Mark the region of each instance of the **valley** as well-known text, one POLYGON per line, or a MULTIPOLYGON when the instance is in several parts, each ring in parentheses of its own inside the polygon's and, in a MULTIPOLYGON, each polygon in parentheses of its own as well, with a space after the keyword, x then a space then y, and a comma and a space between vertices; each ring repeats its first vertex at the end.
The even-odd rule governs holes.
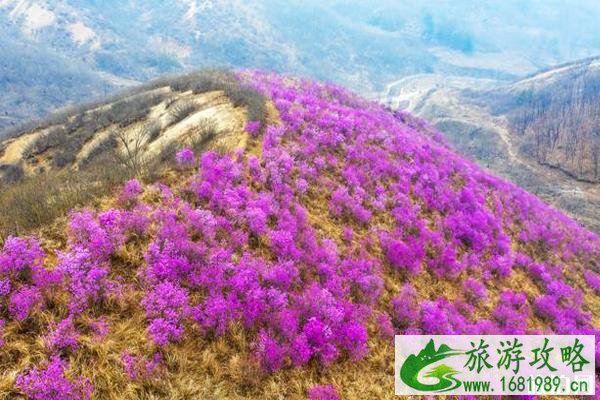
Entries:
MULTIPOLYGON (((537 158, 527 146, 528 137, 536 137, 537 132, 545 132, 541 125, 530 127, 528 136, 519 133, 513 120, 516 113, 512 108, 519 97, 530 90, 554 92, 556 97, 563 86, 584 74, 590 79, 600 80, 597 68, 599 63, 593 59, 545 71, 511 83, 460 77, 445 77, 437 75, 418 75, 405 78, 389 85, 378 100, 394 109, 405 109, 427 120, 441 131, 454 148, 475 160, 481 165, 509 179, 558 208, 564 210, 583 224, 596 231, 600 231, 600 184, 594 174, 591 160, 597 156, 600 138, 590 133, 586 140, 586 149, 581 158, 589 167, 587 174, 579 176, 572 171, 571 163, 562 167, 537 158)), ((590 98, 589 104, 594 104, 596 114, 586 114, 579 123, 588 127, 589 132, 600 129, 600 118, 597 113, 599 101, 596 91, 596 98, 590 98)), ((572 125, 562 133, 565 138, 575 135, 583 129, 578 125, 572 125)), ((578 105, 578 101, 565 101, 566 107, 578 105)), ((559 164, 565 157, 557 154, 554 158, 559 164)), ((523 113, 522 108, 535 109, 526 103, 518 112, 523 113)), ((547 149, 558 148, 554 145, 546 144, 547 149)), ((560 121, 559 117, 553 117, 554 122, 560 121)))

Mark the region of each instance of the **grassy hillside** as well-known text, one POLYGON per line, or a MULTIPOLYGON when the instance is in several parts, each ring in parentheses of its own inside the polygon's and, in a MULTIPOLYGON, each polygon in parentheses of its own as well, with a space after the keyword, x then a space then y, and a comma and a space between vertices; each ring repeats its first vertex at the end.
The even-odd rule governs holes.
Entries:
POLYGON ((600 238, 513 184, 495 177, 448 149, 439 133, 420 120, 403 113, 393 113, 335 86, 257 72, 242 72, 237 75, 245 91, 266 98, 261 114, 245 105, 244 130, 234 131, 216 151, 177 150, 173 167, 164 169, 155 183, 132 180, 93 207, 77 210, 28 236, 7 238, 0 254, 0 313, 3 343, 0 347, 0 392, 4 398, 47 395, 49 390, 76 398, 301 398, 322 399, 323 392, 335 399, 393 398, 393 334, 584 333, 598 335, 600 300, 600 238))
POLYGON ((4 237, 40 226, 67 212, 71 208, 91 201, 130 177, 139 176, 152 180, 173 158, 176 150, 185 145, 195 148, 224 146, 243 127, 246 113, 255 120, 263 120, 264 98, 255 92, 241 87, 235 76, 229 72, 213 70, 156 80, 129 90, 102 101, 69 108, 41 122, 33 122, 14 130, 7 139, 0 140, 0 206, 4 211, 0 217, 0 236, 4 237))

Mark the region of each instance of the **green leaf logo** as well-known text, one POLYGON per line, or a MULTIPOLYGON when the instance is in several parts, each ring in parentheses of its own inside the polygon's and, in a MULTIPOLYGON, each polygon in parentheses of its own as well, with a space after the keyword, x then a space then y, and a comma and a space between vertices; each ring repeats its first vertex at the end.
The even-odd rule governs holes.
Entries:
POLYGON ((444 364, 437 365, 424 375, 428 378, 437 378, 438 382, 433 384, 426 384, 419 381, 418 376, 422 370, 432 364, 449 357, 464 354, 464 351, 453 349, 442 343, 437 351, 432 338, 421 352, 416 356, 412 354, 406 359, 401 368, 400 375, 401 380, 407 385, 416 390, 430 392, 443 392, 452 390, 461 386, 461 381, 453 377, 460 372, 444 364))

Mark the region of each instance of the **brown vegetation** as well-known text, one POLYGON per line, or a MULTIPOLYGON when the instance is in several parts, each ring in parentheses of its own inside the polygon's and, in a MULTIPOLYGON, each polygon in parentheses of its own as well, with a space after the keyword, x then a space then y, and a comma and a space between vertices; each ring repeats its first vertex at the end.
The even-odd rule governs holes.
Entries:
POLYGON ((588 71, 582 70, 567 79, 562 79, 538 89, 534 87, 520 92, 516 100, 516 107, 507 114, 514 132, 522 137, 521 150, 526 154, 535 158, 539 163, 558 168, 577 179, 595 182, 600 182, 600 96, 600 71, 588 71))
MULTIPOLYGON (((12 140, 18 140, 31 132, 35 134, 20 151, 20 159, 3 162, 0 154, 0 209, 0 241, 10 234, 22 234, 50 223, 73 208, 96 203, 104 196, 110 195, 115 187, 134 176, 149 182, 158 179, 173 161, 176 151, 186 145, 198 152, 208 147, 217 148, 224 145, 221 139, 210 145, 220 133, 226 138, 230 134, 237 135, 241 132, 222 133, 213 119, 200 119, 184 134, 162 144, 158 152, 148 152, 148 146, 162 135, 164 130, 200 110, 193 100, 187 98, 177 99, 177 92, 192 92, 198 94, 218 91, 228 96, 233 106, 245 108, 244 119, 263 120, 266 109, 264 97, 250 89, 242 88, 235 76, 228 71, 202 71, 178 77, 161 79, 104 101, 63 111, 36 125, 29 125, 6 141, 0 143, 0 149, 6 149, 12 140), (165 100, 168 126, 161 125, 160 121, 150 118, 151 110, 165 100)), ((243 129, 244 122, 239 122, 236 129, 243 129)))

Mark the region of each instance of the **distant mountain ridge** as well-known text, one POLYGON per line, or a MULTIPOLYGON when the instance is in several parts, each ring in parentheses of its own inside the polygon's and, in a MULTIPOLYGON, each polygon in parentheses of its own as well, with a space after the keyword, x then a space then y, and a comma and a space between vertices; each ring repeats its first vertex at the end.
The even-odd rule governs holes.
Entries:
POLYGON ((553 8, 566 11, 556 15, 519 1, 505 1, 501 6, 483 3, 474 8, 470 2, 438 2, 425 4, 421 2, 307 1, 263 0, 249 3, 239 0, 181 0, 165 2, 150 0, 129 1, 105 0, 0 0, 0 107, 4 116, 0 120, 0 129, 40 116, 58 107, 78 103, 163 74, 210 66, 227 66, 273 70, 340 83, 366 94, 380 91, 387 82, 416 73, 437 73, 464 76, 508 79, 549 65, 587 56, 600 49, 593 27, 598 16, 598 10, 579 0, 574 7, 557 4, 553 8), (41 66, 43 74, 31 70, 32 65, 41 66), (519 32, 519 40, 515 40, 514 32, 519 32))

